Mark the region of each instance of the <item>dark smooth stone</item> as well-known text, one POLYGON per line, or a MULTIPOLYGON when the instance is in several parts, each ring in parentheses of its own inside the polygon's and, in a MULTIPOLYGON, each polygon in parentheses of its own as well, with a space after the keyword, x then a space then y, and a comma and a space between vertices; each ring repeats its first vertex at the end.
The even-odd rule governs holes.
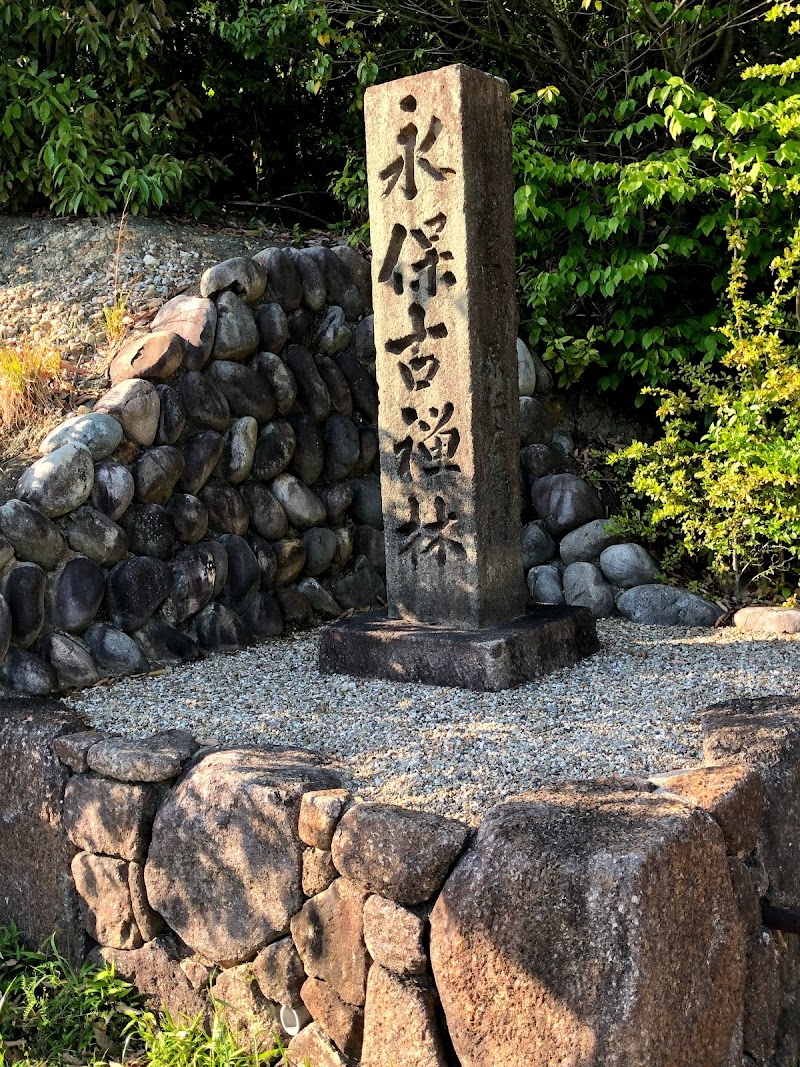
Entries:
POLYGON ((314 418, 306 414, 300 414, 289 417, 295 436, 295 447, 288 470, 307 485, 313 485, 319 478, 322 473, 325 461, 322 433, 318 424, 314 418))
POLYGON ((326 421, 323 434, 325 459, 324 470, 325 478, 332 481, 338 481, 348 477, 358 462, 360 454, 360 440, 358 431, 351 419, 333 412, 326 421))
POLYGON ((299 345, 289 345, 285 359, 297 382, 298 394, 298 401, 306 412, 319 422, 323 422, 330 413, 331 407, 330 395, 311 354, 307 349, 299 345))
POLYGON ((206 652, 232 652, 248 646, 251 640, 251 635, 247 626, 243 619, 221 603, 213 603, 204 609, 194 620, 194 630, 198 645, 206 652))
POLYGON ((184 472, 176 486, 181 493, 196 495, 211 475, 223 452, 225 440, 219 433, 212 431, 202 431, 187 438, 182 447, 185 460, 184 472))
POLYGON ((353 401, 348 382, 345 376, 334 361, 329 356, 316 356, 316 363, 318 371, 328 390, 333 410, 343 416, 350 418, 353 413, 353 401))
POLYGON ((55 629, 79 634, 91 624, 101 605, 105 594, 106 576, 100 566, 86 557, 79 556, 67 561, 51 580, 47 600, 47 620, 55 629))
POLYGON ((221 432, 227 429, 230 422, 230 409, 227 399, 209 375, 204 372, 186 372, 181 381, 181 393, 189 421, 199 428, 221 432))
POLYGON ((269 482, 288 467, 295 449, 295 434, 291 425, 286 419, 276 418, 266 425, 260 432, 252 470, 254 477, 269 482))
POLYGON ((268 379, 248 366, 232 361, 217 360, 213 362, 206 373, 226 399, 230 412, 239 417, 250 416, 260 423, 264 423, 274 415, 276 408, 275 399, 268 379))
POLYGON ((242 535, 247 531, 249 520, 248 512, 242 496, 236 489, 228 485, 215 483, 205 487, 200 494, 200 499, 208 511, 208 525, 211 530, 232 534, 242 535))
POLYGON ((167 502, 166 507, 173 519, 177 538, 184 543, 191 544, 201 541, 205 537, 208 527, 208 512, 202 501, 197 497, 191 494, 179 493, 172 496, 167 502))
POLYGON ((346 350, 338 355, 336 361, 339 368, 343 373, 349 384, 355 409, 362 414, 367 421, 372 424, 377 424, 378 418, 378 396, 377 383, 366 367, 360 362, 352 351, 346 350))
POLYGON ((174 550, 176 538, 175 525, 172 515, 164 506, 154 504, 132 506, 122 518, 121 524, 128 537, 130 552, 136 555, 154 557, 160 560, 168 559, 174 550))
POLYGON ((159 445, 175 445, 184 429, 186 418, 186 411, 181 393, 176 389, 168 385, 158 385, 157 390, 160 402, 160 411, 158 428, 156 440, 159 445))
POLYGON ((0 584, 0 593, 4 598, 10 612, 12 629, 11 634, 13 642, 21 648, 28 648, 35 642, 42 630, 45 618, 46 574, 37 564, 26 562, 15 564, 0 584))
POLYGON ((241 617, 256 640, 262 640, 272 637, 280 636, 283 630, 283 617, 277 601, 267 593, 259 592, 241 617))
POLYGON ((149 668, 149 662, 132 637, 120 630, 99 622, 88 629, 83 638, 102 674, 117 677, 122 677, 133 674, 145 673, 149 668))
POLYGON ((259 535, 269 541, 279 540, 287 535, 288 529, 288 521, 284 509, 274 496, 268 487, 257 482, 248 482, 242 488, 242 494, 249 513, 251 525, 259 535))
POLYGON ((76 510, 66 521, 65 528, 68 544, 72 550, 86 556, 102 567, 111 567, 127 553, 129 545, 128 536, 122 527, 98 510, 86 506, 76 510))
POLYGON ((261 583, 261 571, 253 551, 242 537, 229 534, 220 534, 218 539, 228 553, 228 570, 227 581, 221 597, 222 603, 236 613, 246 610, 258 591, 261 583))
POLYGON ((132 632, 141 628, 153 615, 166 598, 170 590, 170 569, 161 559, 142 556, 121 561, 108 573, 106 587, 106 603, 110 622, 116 627, 127 632, 132 632))

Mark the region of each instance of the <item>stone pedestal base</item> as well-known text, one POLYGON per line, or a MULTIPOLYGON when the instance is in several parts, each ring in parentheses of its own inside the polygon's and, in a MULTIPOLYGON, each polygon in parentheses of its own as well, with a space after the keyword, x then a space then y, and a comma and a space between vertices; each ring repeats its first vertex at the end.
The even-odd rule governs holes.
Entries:
POLYGON ((324 627, 321 633, 318 663, 321 672, 461 688, 479 691, 496 691, 519 685, 563 667, 570 666, 600 649, 594 620, 586 609, 556 607, 537 609, 508 623, 477 631, 428 626, 387 618, 385 612, 370 612, 324 627))

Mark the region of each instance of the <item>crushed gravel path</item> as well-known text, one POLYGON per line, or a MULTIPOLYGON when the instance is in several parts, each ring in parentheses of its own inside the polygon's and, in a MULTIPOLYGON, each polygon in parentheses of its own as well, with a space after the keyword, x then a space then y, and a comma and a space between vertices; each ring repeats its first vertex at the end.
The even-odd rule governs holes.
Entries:
POLYGON ((474 824, 499 799, 558 779, 623 774, 647 774, 685 766, 701 759, 700 709, 733 696, 759 696, 785 692, 800 668, 800 637, 743 634, 731 628, 707 630, 643 627, 618 619, 598 623, 603 650, 583 663, 512 691, 494 694, 321 675, 316 670, 317 635, 313 633, 275 641, 233 656, 219 656, 152 677, 132 679, 78 694, 71 702, 95 726, 134 735, 177 726, 224 743, 249 742, 291 744, 323 750, 341 762, 361 796, 459 816, 474 824))

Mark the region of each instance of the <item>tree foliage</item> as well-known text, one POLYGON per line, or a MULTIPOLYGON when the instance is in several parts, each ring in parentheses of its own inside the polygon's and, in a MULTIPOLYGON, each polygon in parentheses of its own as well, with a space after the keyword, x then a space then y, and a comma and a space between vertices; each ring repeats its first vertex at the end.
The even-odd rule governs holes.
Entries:
POLYGON ((713 362, 726 350, 723 323, 732 165, 770 167, 776 177, 766 199, 754 194, 738 205, 753 287, 768 287, 767 268, 796 221, 792 181, 798 156, 792 132, 769 120, 773 109, 795 99, 796 36, 758 0, 163 0, 83 0, 64 6, 41 0, 6 0, 0 10, 5 36, 0 36, 0 209, 16 210, 44 202, 59 212, 173 208, 199 210, 209 201, 250 198, 330 216, 333 202, 358 225, 366 221, 362 103, 364 90, 373 83, 459 60, 507 78, 513 90, 517 233, 524 330, 565 384, 583 377, 603 388, 624 388, 636 401, 639 386, 663 384, 684 367, 713 362), (762 74, 743 81, 739 73, 757 61, 762 74))
MULTIPOLYGON (((796 96, 778 93, 756 110, 718 115, 731 135, 727 144, 729 207, 725 229, 730 259, 724 322, 718 330, 725 350, 719 362, 684 368, 677 382, 658 391, 663 435, 652 446, 637 442, 616 458, 633 463, 632 487, 652 503, 652 523, 678 527, 686 553, 706 558, 721 578, 731 580, 734 593, 740 595, 757 579, 797 570, 800 553, 800 330, 798 326, 798 274, 800 270, 800 224, 795 222, 779 252, 766 267, 771 287, 762 293, 751 280, 759 275, 766 217, 753 209, 754 203, 768 209, 776 200, 787 207, 800 188, 795 159, 800 147, 800 110, 796 96), (751 134, 742 146, 741 133, 751 134)), ((756 65, 745 72, 745 80, 789 80, 796 66, 790 63, 756 65)), ((793 5, 780 5, 772 17, 792 15, 800 10, 793 5)))
POLYGON ((85 211, 95 215, 128 204, 134 213, 146 206, 160 207, 190 193, 207 170, 206 161, 195 153, 185 131, 200 112, 192 95, 182 83, 166 84, 155 67, 164 34, 175 24, 164 0, 120 6, 108 0, 65 5, 7 0, 0 8, 0 209, 19 210, 41 197, 58 213, 85 211))

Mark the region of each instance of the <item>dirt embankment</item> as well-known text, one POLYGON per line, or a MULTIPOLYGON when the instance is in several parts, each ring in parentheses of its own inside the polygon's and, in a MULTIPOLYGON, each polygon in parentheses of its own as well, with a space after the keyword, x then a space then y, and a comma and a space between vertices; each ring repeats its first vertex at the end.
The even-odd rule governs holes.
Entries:
POLYGON ((18 348, 27 342, 51 346, 60 352, 62 379, 52 393, 52 402, 19 432, 0 436, 0 502, 12 494, 19 472, 32 461, 39 441, 49 427, 83 406, 107 386, 106 370, 114 343, 110 343, 103 308, 118 307, 124 331, 147 323, 164 301, 195 284, 206 267, 232 256, 249 255, 270 244, 334 244, 341 239, 316 229, 302 234, 273 226, 253 227, 238 219, 211 224, 170 218, 112 217, 100 219, 17 216, 0 216, 0 347, 18 348))

